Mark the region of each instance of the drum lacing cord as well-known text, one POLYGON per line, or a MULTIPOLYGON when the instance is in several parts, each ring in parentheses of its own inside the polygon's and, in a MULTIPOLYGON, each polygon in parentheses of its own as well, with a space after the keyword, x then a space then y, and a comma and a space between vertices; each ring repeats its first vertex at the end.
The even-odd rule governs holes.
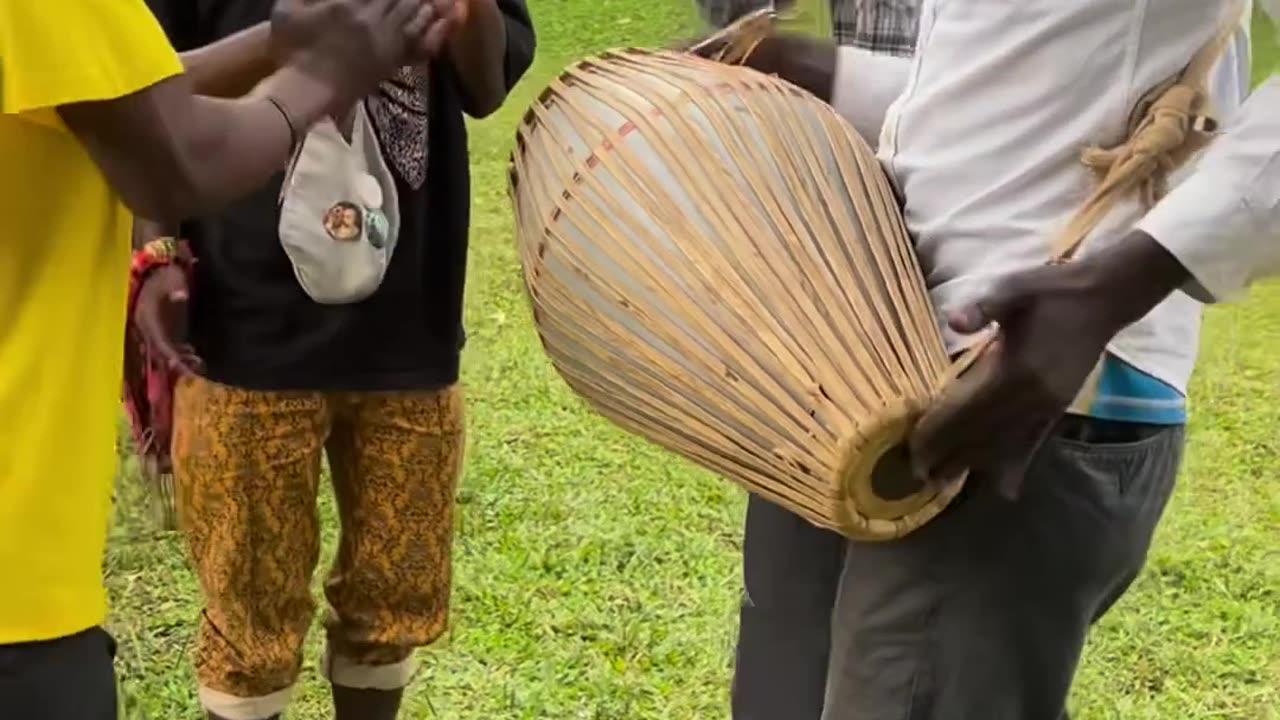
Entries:
POLYGON ((1219 125, 1211 113, 1208 91, 1209 74, 1229 43, 1235 28, 1234 22, 1223 29, 1195 55, 1186 68, 1174 79, 1149 93, 1138 105, 1130 124, 1128 140, 1113 148, 1090 147, 1083 152, 1081 160, 1101 180, 1075 217, 1053 245, 1053 262, 1063 262, 1072 258, 1088 236, 1120 199, 1135 193, 1148 210, 1167 194, 1169 177, 1210 143, 1219 125))
MULTIPOLYGON (((1113 148, 1090 147, 1083 151, 1080 161, 1093 171, 1099 182, 1072 220, 1052 244, 1051 264, 1063 264, 1074 258, 1086 239, 1122 198, 1136 193, 1146 209, 1150 209, 1167 193, 1170 176, 1211 142, 1218 127, 1211 111, 1208 93, 1209 75, 1228 45, 1243 14, 1244 4, 1238 2, 1238 12, 1231 13, 1222 27, 1177 76, 1152 90, 1137 105, 1130 122, 1128 140, 1113 148)), ((965 372, 994 342, 999 332, 998 327, 991 327, 963 354, 941 380, 939 390, 965 372)))

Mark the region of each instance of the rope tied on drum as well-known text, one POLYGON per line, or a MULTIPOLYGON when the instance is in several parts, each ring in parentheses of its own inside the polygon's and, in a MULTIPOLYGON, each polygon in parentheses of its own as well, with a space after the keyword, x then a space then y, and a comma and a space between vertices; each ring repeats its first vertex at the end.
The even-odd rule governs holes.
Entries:
POLYGON ((1205 147, 1218 124, 1213 118, 1199 113, 1197 109, 1203 97, 1193 88, 1181 84, 1168 89, 1154 104, 1129 142, 1110 149, 1091 147, 1083 153, 1082 162, 1097 175, 1103 186, 1114 184, 1124 186, 1121 191, 1128 190, 1135 185, 1144 206, 1149 210, 1168 192, 1168 176, 1185 161, 1184 156, 1194 155, 1205 147), (1149 164, 1153 166, 1149 172, 1130 172, 1127 168, 1139 164, 1149 164))
MULTIPOLYGON (((1082 152, 1081 161, 1100 180, 1069 224, 1051 244, 1051 255, 1046 264, 1063 264, 1073 259, 1089 236, 1123 198, 1135 195, 1145 208, 1153 207, 1167 192, 1170 176, 1209 145, 1219 125, 1211 112, 1208 88, 1210 73, 1222 57, 1243 15, 1243 4, 1236 1, 1235 12, 1229 13, 1217 32, 1176 76, 1150 91, 1136 106, 1129 124, 1128 139, 1114 148, 1090 147, 1082 152)), ((996 340, 1000 328, 992 327, 984 331, 979 339, 957 360, 940 385, 939 392, 965 372, 996 340)))
POLYGON ((1235 30, 1235 21, 1226 23, 1177 76, 1151 91, 1138 103, 1130 123, 1127 141, 1113 148, 1091 147, 1082 152, 1081 161, 1100 181, 1072 221, 1053 244, 1053 262, 1058 263, 1071 259, 1089 235, 1122 198, 1136 194, 1147 210, 1167 194, 1170 176, 1210 144, 1219 123, 1211 114, 1208 88, 1210 72, 1223 54, 1235 30))

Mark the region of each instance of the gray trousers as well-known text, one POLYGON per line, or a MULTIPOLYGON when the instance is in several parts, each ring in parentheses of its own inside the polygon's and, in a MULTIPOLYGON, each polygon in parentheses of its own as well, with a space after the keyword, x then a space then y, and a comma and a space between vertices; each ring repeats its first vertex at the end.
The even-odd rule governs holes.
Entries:
POLYGON ((817 720, 822 712, 831 642, 831 620, 841 576, 847 542, 841 535, 817 527, 774 504, 753 495, 749 498, 743 548, 744 598, 742 603, 732 696, 733 720, 817 720))
POLYGON ((1022 497, 1016 504, 1001 500, 976 480, 949 510, 917 532, 895 543, 850 543, 832 621, 832 644, 823 720, 1060 720, 1066 717, 1065 704, 1089 627, 1124 593, 1143 566, 1156 527, 1172 491, 1184 445, 1184 428, 1138 425, 1069 417, 1063 420, 1033 462, 1022 497))

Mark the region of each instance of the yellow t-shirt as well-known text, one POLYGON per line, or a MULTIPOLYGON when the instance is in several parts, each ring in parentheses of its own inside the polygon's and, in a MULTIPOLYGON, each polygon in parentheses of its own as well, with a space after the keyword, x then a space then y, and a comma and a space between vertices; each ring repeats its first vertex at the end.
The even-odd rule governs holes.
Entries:
POLYGON ((57 117, 56 106, 126 96, 181 72, 181 63, 142 0, 0 0, 0 577, 0 644, 48 639, 72 634, 104 622, 106 607, 102 565, 116 463, 115 444, 120 405, 131 218, 87 154, 57 117))

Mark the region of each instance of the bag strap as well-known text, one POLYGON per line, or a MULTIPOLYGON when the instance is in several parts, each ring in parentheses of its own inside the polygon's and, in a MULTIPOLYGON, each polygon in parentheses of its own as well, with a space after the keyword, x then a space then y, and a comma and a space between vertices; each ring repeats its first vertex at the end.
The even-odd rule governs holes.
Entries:
MULTIPOLYGON (((301 157, 307 142, 313 133, 325 128, 332 128, 342 137, 342 132, 335 120, 330 117, 325 117, 300 138, 285 169, 284 177, 277 200, 278 206, 283 204, 287 192, 297 165, 301 157)), ((352 137, 348 144, 351 151, 363 155, 367 152, 363 138, 356 131, 357 124, 363 122, 367 131, 372 132, 371 120, 368 116, 363 100, 356 103, 352 109, 352 137)))
MULTIPOLYGON (((294 149, 289 161, 285 168, 284 176, 277 199, 277 205, 281 207, 284 203, 285 197, 291 184, 295 170, 311 132, 309 130, 299 141, 294 149)), ((328 122, 327 118, 321 122, 328 122)))

